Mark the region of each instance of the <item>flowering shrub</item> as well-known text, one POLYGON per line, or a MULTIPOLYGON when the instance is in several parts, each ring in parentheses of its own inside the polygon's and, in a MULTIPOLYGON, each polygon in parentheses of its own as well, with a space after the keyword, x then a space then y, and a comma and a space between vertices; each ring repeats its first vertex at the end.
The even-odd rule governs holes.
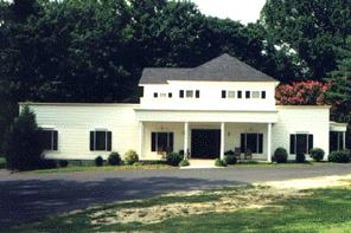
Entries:
POLYGON ((295 82, 291 84, 287 84, 279 85, 276 89, 276 98, 277 104, 282 105, 322 105, 326 104, 325 101, 325 93, 330 89, 331 83, 324 83, 317 81, 310 80, 308 81, 295 82))

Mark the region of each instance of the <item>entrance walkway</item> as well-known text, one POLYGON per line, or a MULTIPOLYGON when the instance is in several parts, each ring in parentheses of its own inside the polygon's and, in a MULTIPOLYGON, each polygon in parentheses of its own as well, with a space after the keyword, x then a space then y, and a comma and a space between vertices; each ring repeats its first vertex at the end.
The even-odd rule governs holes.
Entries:
POLYGON ((189 159, 190 166, 185 167, 181 167, 181 169, 188 169, 205 168, 220 168, 213 165, 215 164, 215 160, 213 159, 189 159))

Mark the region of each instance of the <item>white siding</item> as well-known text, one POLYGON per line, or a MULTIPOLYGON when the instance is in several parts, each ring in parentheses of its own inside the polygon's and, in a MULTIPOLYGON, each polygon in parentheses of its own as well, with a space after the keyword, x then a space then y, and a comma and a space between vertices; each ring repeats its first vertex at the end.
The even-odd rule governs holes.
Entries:
MULTIPOLYGON (((322 148, 325 152, 327 154, 329 150, 329 106, 278 106, 278 123, 273 124, 272 131, 272 154, 276 148, 281 147, 285 148, 289 154, 290 146, 290 134, 303 133, 313 134, 314 138, 313 146, 316 147, 322 148)), ((295 155, 289 155, 289 159, 295 159, 295 155)), ((306 158, 310 158, 307 155, 306 158)))
POLYGON ((153 84, 143 85, 144 89, 144 95, 140 100, 141 104, 141 108, 148 109, 175 109, 198 110, 242 110, 271 111, 276 109, 274 95, 277 82, 215 82, 193 81, 168 81, 168 84, 153 84), (179 98, 179 90, 200 90, 200 98, 179 98), (258 92, 265 91, 266 95, 266 99, 256 98, 245 99, 245 91, 260 91, 258 92), (222 98, 221 96, 222 90, 229 91, 235 91, 235 98, 222 98), (165 93, 167 97, 163 98, 159 97, 154 99, 154 93, 165 93), (237 91, 242 91, 242 99, 237 98, 237 91), (168 93, 172 93, 172 98, 168 98, 168 93))
POLYGON ((90 131, 99 128, 107 129, 112 132, 112 151, 116 151, 122 155, 129 149, 133 149, 137 151, 138 145, 138 123, 135 117, 134 108, 139 105, 107 104, 30 104, 29 107, 35 112, 38 125, 42 127, 51 127, 58 130, 58 151, 49 151, 45 153, 47 158, 64 159, 95 159, 96 156, 101 155, 106 159, 110 151, 90 151, 90 131))

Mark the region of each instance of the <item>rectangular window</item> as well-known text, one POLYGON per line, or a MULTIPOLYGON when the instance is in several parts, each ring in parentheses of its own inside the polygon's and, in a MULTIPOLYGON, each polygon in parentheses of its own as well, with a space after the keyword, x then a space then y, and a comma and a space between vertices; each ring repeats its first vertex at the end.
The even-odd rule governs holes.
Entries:
POLYGON ((260 92, 258 91, 253 91, 252 94, 252 98, 256 98, 254 99, 260 98, 260 92))
POLYGON ((262 154, 263 152, 263 134, 259 133, 242 133, 241 136, 241 151, 244 152, 249 150, 253 153, 257 153, 262 154))
POLYGON ((172 98, 172 92, 169 92, 168 94, 168 98, 172 98))
POLYGON ((160 98, 166 98, 167 96, 167 94, 165 93, 161 93, 159 94, 160 98))
POLYGON ((58 150, 58 132, 57 130, 47 129, 43 129, 42 132, 42 141, 44 145, 44 150, 51 150, 55 151, 58 150))
POLYGON ((180 90, 179 92, 179 96, 180 98, 184 98, 184 90, 180 90))
POLYGON ((228 91, 228 98, 235 98, 235 91, 228 91))
POLYGON ((336 151, 343 150, 344 148, 344 142, 343 132, 341 132, 331 131, 329 135, 329 142, 330 152, 332 151, 336 151))
POLYGON ((291 134, 290 137, 290 154, 309 154, 310 149, 314 148, 313 147, 313 135, 311 134, 291 134))
POLYGON ((266 91, 261 91, 261 97, 262 99, 266 99, 266 91))
POLYGON ((90 150, 93 151, 111 151, 111 147, 112 133, 111 131, 99 130, 95 130, 97 131, 90 131, 90 150))
POLYGON ((173 132, 152 132, 151 135, 151 152, 160 151, 172 152, 173 150, 174 139, 174 135, 173 132))
POLYGON ((248 99, 250 98, 250 91, 246 91, 245 94, 245 98, 248 99))
POLYGON ((192 90, 186 90, 186 98, 193 98, 193 94, 194 94, 192 90))
POLYGON ((222 90, 221 94, 221 98, 226 98, 226 91, 224 90, 222 90))
POLYGON ((200 98, 200 92, 201 91, 197 90, 195 92, 195 98, 200 98))
POLYGON ((238 91, 237 94, 237 98, 240 99, 242 98, 242 91, 238 91))
POLYGON ((156 93, 153 94, 154 98, 158 98, 158 93, 154 92, 156 93))

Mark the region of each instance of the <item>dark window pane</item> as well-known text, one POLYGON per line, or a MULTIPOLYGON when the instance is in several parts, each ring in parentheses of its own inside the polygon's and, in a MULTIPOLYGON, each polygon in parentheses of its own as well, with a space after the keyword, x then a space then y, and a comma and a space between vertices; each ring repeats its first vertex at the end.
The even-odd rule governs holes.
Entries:
POLYGON ((166 151, 168 146, 168 134, 166 133, 157 133, 157 151, 166 151))
POLYGON ((95 131, 95 150, 106 150, 106 132, 104 131, 95 131))
POLYGON ((241 99, 242 97, 242 91, 238 91, 237 94, 238 99, 241 99))
POLYGON ((222 90, 221 96, 222 98, 226 98, 226 91, 224 90, 222 90))
POLYGON ((309 152, 313 147, 313 135, 308 135, 308 151, 305 153, 309 153, 309 152))
POLYGON ((259 144, 258 153, 263 153, 263 134, 258 134, 258 141, 259 139, 258 144, 259 144))
POLYGON ((291 134, 290 137, 290 154, 295 154, 295 147, 296 143, 295 139, 296 139, 295 135, 291 134))
POLYGON ((169 139, 168 137, 169 142, 168 140, 168 146, 167 151, 169 152, 173 152, 174 137, 174 134, 173 133, 169 133, 169 139))
POLYGON ((245 98, 249 99, 250 97, 250 91, 246 91, 245 94, 245 98))
POLYGON ((170 91, 168 94, 169 99, 170 98, 172 98, 172 93, 170 91))
POLYGON ((94 131, 90 131, 90 149, 92 152, 95 148, 94 143, 94 135, 95 135, 94 131))
POLYGON ((56 131, 53 131, 53 148, 51 149, 55 150, 58 150, 58 131, 54 130, 56 131))
POLYGON ((246 146, 247 148, 245 149, 249 149, 252 153, 257 153, 257 134, 256 134, 248 133, 250 134, 246 134, 246 146))
POLYGON ((151 141, 151 151, 155 152, 156 150, 156 133, 154 132, 152 132, 151 137, 152 138, 151 141))
POLYGON ((155 92, 154 94, 154 98, 157 98, 158 97, 158 93, 155 92))
POLYGON ((339 135, 338 132, 330 132, 329 137, 329 142, 330 152, 333 151, 338 151, 338 139, 339 135))
POLYGON ((262 99, 266 99, 266 91, 262 91, 261 93, 261 97, 262 99))
POLYGON ((201 91, 197 90, 195 92, 195 97, 198 98, 200 97, 200 92, 201 91))
POLYGON ((180 90, 179 92, 179 96, 180 98, 184 98, 184 90, 180 90))
POLYGON ((241 138, 240 142, 241 142, 240 146, 241 148, 241 152, 245 152, 246 150, 246 145, 245 134, 241 134, 241 138))
POLYGON ((340 151, 341 150, 345 149, 344 146, 344 142, 343 133, 342 132, 338 132, 338 145, 339 143, 338 147, 340 151))
POLYGON ((307 142, 307 135, 305 134, 297 134, 296 137, 296 154, 306 154, 307 152, 308 147, 307 142))
POLYGON ((45 150, 52 150, 52 131, 50 130, 43 130, 42 133, 42 139, 43 145, 45 150))
POLYGON ((111 151, 112 147, 112 133, 113 132, 109 131, 107 133, 107 151, 111 151))

